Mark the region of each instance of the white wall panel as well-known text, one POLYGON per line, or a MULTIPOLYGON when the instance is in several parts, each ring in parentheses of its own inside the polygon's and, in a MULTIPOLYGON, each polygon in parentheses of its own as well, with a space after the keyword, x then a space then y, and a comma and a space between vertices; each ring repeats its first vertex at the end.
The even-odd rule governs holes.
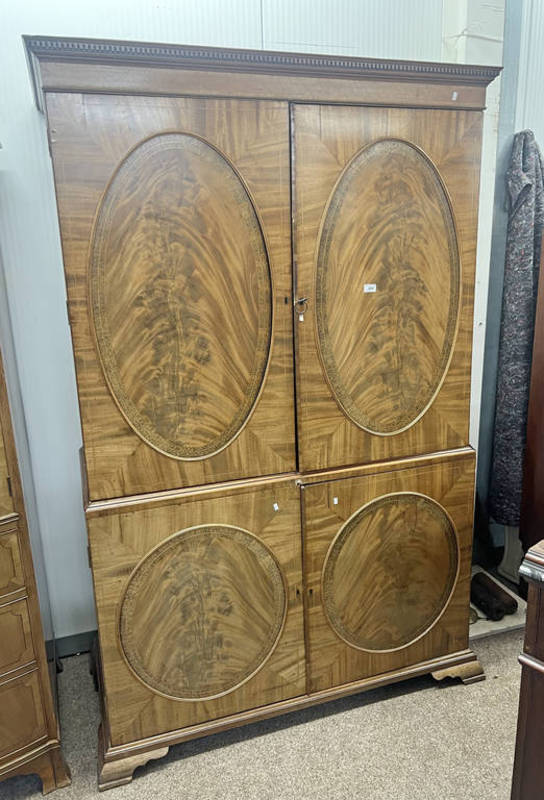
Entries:
POLYGON ((442 0, 411 0, 403 2, 396 0, 345 0, 338 2, 331 0, 263 0, 263 22, 264 48, 271 49, 329 53, 343 53, 348 55, 438 61, 441 57, 442 17, 442 0))
POLYGON ((520 48, 518 91, 515 127, 517 131, 528 129, 533 130, 542 152, 544 153, 544 112, 543 89, 544 65, 544 2, 540 0, 524 0, 522 23, 522 34, 520 48))
POLYGON ((38 518, 36 499, 28 442, 28 437, 15 356, 11 321, 7 299, 3 266, 0 259, 0 346, 7 387, 10 412, 17 452, 18 465, 21 478, 35 574, 39 597, 44 635, 46 639, 52 639, 54 633, 43 551, 43 543, 38 518))
MULTIPOLYGON (((500 76, 487 90, 487 106, 484 117, 480 187, 479 214, 474 309, 471 399, 470 441, 474 448, 478 447, 487 313, 493 217, 493 210, 501 86, 500 76)), ((461 48, 464 63, 502 65, 505 0, 469 0, 466 7, 466 19, 459 38, 465 41, 461 48)), ((452 0, 454 6, 458 0, 452 0)))
MULTIPOLYGON (((65 305, 65 292, 52 177, 43 119, 34 106, 21 38, 22 33, 33 34, 115 38, 256 48, 285 49, 428 60, 452 60, 443 38, 443 19, 458 20, 448 28, 450 46, 464 36, 466 14, 453 13, 458 0, 190 0, 92 0, 24 0, 17 4, 10 0, 0 0, 0 164, 0 237, 22 394, 24 405, 56 635, 64 636, 89 630, 95 626, 90 575, 87 563, 78 458, 80 433, 72 355, 65 305)), ((480 270, 485 272, 490 258, 479 249, 480 270)), ((467 0, 461 5, 470 7, 477 0, 467 0)), ((457 60, 461 59, 464 46, 457 50, 457 60)), ((492 194, 481 201, 491 203, 492 194)))

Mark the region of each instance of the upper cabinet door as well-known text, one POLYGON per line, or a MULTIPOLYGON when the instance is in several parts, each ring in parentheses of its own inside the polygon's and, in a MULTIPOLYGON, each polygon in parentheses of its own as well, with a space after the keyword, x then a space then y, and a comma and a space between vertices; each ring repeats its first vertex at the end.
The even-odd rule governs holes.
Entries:
POLYGON ((473 295, 476 242, 481 129, 481 112, 296 105, 293 110, 295 166, 294 191, 296 298, 308 298, 299 304, 295 319, 298 360, 298 381, 300 468, 305 471, 458 448, 468 444, 473 295))
POLYGON ((295 468, 291 302, 289 140, 288 105, 281 102, 48 94, 47 104, 77 375, 90 499, 99 499, 290 471, 295 468))

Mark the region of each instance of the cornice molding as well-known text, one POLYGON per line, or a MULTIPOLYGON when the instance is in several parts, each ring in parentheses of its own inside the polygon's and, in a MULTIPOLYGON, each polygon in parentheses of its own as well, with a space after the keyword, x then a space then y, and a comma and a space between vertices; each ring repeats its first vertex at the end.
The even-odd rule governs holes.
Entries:
POLYGON ((501 67, 378 59, 272 51, 221 48, 108 40, 37 36, 23 36, 37 93, 41 90, 39 79, 39 62, 45 60, 59 62, 73 62, 95 64, 140 65, 186 69, 214 70, 323 78, 399 80, 486 86, 500 73, 501 67))

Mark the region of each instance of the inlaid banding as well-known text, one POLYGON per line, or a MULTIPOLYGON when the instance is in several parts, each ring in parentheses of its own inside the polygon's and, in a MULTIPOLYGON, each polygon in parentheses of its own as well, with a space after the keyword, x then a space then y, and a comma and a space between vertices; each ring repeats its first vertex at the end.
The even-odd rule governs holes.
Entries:
POLYGON ((336 402, 349 419, 365 431, 380 435, 393 435, 409 428, 422 417, 437 395, 445 378, 455 343, 460 304, 461 274, 456 232, 449 199, 436 168, 420 149, 405 141, 386 138, 361 149, 345 167, 331 195, 323 219, 318 246, 316 272, 316 321, 319 350, 324 372, 336 402))
POLYGON ((200 138, 184 133, 166 133, 145 140, 126 157, 113 176, 99 208, 92 241, 90 263, 90 301, 98 351, 105 376, 116 403, 133 430, 151 446, 169 456, 186 460, 207 458, 229 445, 245 426, 257 402, 269 361, 272 325, 272 285, 266 245, 253 203, 237 172, 222 154, 200 138))
POLYGON ((330 547, 325 560, 322 577, 323 604, 328 621, 335 633, 349 645, 362 650, 383 652, 406 647, 430 630, 445 610, 455 588, 459 566, 458 538, 451 519, 442 506, 427 496, 414 493, 399 493, 382 496, 364 506, 351 516, 338 532, 330 547))
POLYGON ((119 628, 120 643, 127 662, 140 680, 150 689, 179 700, 202 700, 231 692, 249 679, 262 668, 277 645, 285 620, 287 601, 284 576, 273 554, 261 540, 244 529, 223 525, 201 525, 175 534, 149 553, 134 570, 129 578, 121 605, 119 628))

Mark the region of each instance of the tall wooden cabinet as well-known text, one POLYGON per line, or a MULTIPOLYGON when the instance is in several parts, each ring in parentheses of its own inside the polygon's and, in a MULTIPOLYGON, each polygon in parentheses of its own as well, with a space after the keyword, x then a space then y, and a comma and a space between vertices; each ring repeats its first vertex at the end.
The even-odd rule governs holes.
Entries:
POLYGON ((60 748, 60 736, 41 621, 39 604, 22 489, 1 352, 0 353, 0 781, 16 775, 35 773, 40 776, 44 794, 69 784, 71 779, 60 748))
POLYGON ((82 422, 88 530, 99 628, 103 704, 99 776, 101 789, 127 782, 138 765, 162 755, 174 743, 425 672, 478 680, 482 669, 468 646, 468 609, 475 458, 468 444, 472 316, 482 115, 486 87, 498 69, 174 46, 27 37, 26 43, 39 105, 46 113, 55 180, 82 422))

